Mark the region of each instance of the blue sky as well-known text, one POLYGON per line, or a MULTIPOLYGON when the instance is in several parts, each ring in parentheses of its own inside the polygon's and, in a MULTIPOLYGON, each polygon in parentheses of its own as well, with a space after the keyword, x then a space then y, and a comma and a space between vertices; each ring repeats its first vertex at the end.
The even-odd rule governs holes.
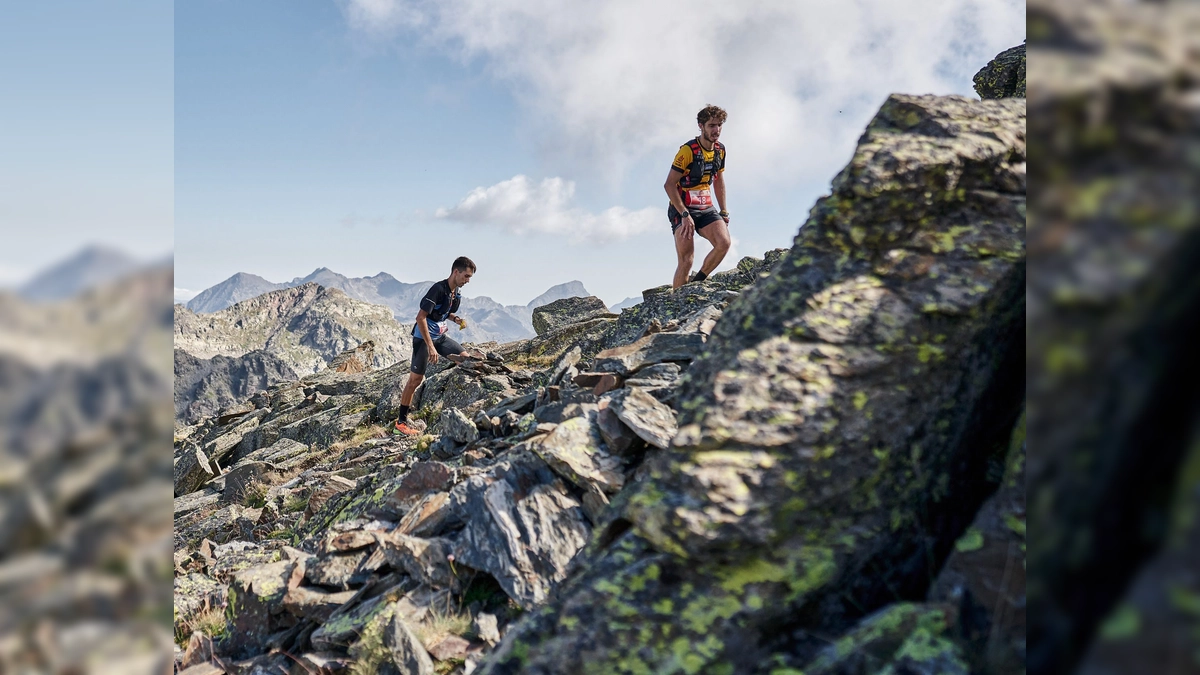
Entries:
MULTIPOLYGON (((522 305, 554 284, 576 279, 610 304, 670 280, 675 263, 662 184, 677 146, 695 135, 695 112, 711 101, 730 112, 723 137, 730 151, 727 178, 735 249, 723 266, 774 247, 788 247, 812 204, 847 160, 862 129, 889 92, 973 94, 969 78, 996 53, 1024 39, 1024 3, 999 0, 894 3, 878 0, 761 5, 752 11, 731 3, 593 2, 585 7, 520 0, 340 0, 326 2, 203 0, 177 4, 175 19, 175 162, 176 286, 194 293, 243 270, 280 282, 324 266, 353 277, 386 271, 405 282, 443 278, 453 257, 467 254, 480 265, 468 293, 522 305), (695 41, 712 35, 709 47, 695 41)), ((697 267, 707 247, 697 244, 697 267)))
POLYGON ((113 0, 104 2, 49 0, 45 2, 6 3, 0 13, 0 78, 4 91, 0 114, 0 224, 4 245, 0 247, 0 286, 14 285, 90 243, 109 244, 145 260, 164 258, 173 246, 173 41, 171 4, 155 0, 113 0))
MULTIPOLYGON (((174 5, 156 0, 54 2, 6 7, 0 26, 0 71, 12 95, 0 111, 5 172, 0 178, 0 220, 12 245, 0 249, 0 283, 10 283, 89 242, 109 243, 148 259, 175 249, 176 285, 186 297, 243 270, 282 282, 324 266, 354 277, 386 271, 405 282, 442 278, 452 257, 469 254, 481 267, 467 292, 521 305, 554 284, 577 279, 610 304, 670 280, 675 261, 662 184, 675 149, 695 134, 694 112, 711 101, 727 109, 728 182, 735 249, 725 262, 788 245, 813 203, 848 159, 864 126, 890 91, 973 95, 970 76, 996 53, 1024 39, 1025 3, 1011 0, 941 0, 775 3, 605 1, 579 5, 521 0, 198 0, 174 5)), ((700 240, 696 265, 708 250, 700 240)))

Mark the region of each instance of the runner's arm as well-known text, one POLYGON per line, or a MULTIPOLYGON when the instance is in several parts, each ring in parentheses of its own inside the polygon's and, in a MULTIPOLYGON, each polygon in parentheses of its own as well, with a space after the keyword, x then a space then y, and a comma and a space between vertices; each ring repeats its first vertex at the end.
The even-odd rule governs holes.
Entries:
POLYGON ((684 173, 676 168, 672 167, 665 183, 664 188, 667 194, 671 204, 679 214, 687 214, 688 212, 682 201, 679 191, 678 185, 682 178, 684 173))
POLYGON ((427 318, 428 314, 425 309, 421 309, 418 313, 417 318, 417 326, 425 343, 429 361, 430 364, 436 364, 438 359, 438 355, 429 331, 427 318))
POLYGON ((723 212, 727 211, 726 202, 726 188, 723 176, 723 172, 717 172, 713 178, 713 190, 720 210, 723 212))

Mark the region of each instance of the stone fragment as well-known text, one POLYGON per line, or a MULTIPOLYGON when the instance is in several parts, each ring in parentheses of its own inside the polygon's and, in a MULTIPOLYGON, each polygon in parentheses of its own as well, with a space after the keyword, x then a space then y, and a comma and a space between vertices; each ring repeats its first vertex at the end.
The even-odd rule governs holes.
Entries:
POLYGON ((469 418, 456 408, 449 408, 443 410, 439 419, 442 435, 451 439, 460 444, 468 444, 478 439, 479 433, 475 425, 469 418))
POLYGON ((664 449, 668 447, 678 430, 674 412, 641 389, 635 388, 622 398, 609 405, 616 408, 617 417, 637 435, 651 445, 664 449))
POLYGON ((453 553, 453 544, 447 540, 434 538, 428 539, 400 534, 392 534, 381 538, 380 544, 389 564, 395 569, 402 569, 415 580, 434 589, 449 589, 453 592, 459 592, 461 585, 456 573, 451 566, 449 557, 453 553))
POLYGON ((487 410, 486 415, 490 418, 504 417, 506 413, 512 412, 518 416, 532 411, 537 396, 536 392, 531 392, 526 394, 509 398, 502 401, 497 405, 487 410))
POLYGON ((327 502, 341 494, 355 489, 357 485, 354 481, 335 475, 327 475, 322 477, 317 485, 311 490, 304 513, 307 517, 311 517, 325 506, 327 502))
POLYGON ((590 532, 579 503, 567 493, 555 475, 544 462, 529 452, 514 450, 490 467, 487 473, 471 477, 451 490, 451 503, 467 525, 458 536, 454 552, 457 562, 492 575, 509 596, 525 608, 543 603, 553 585, 565 578, 567 564, 586 543, 590 532))
POLYGON ((640 447, 640 438, 625 423, 621 421, 614 406, 610 404, 608 400, 604 400, 602 406, 597 414, 596 423, 602 439, 610 451, 619 455, 623 455, 635 446, 640 447))
POLYGON ((422 537, 434 536, 459 523, 457 515, 452 508, 448 507, 449 492, 434 492, 424 496, 408 511, 396 527, 395 531, 399 533, 422 537))
POLYGON ((264 476, 268 476, 274 472, 274 466, 264 462, 241 462, 227 473, 225 477, 225 487, 221 497, 225 502, 240 503, 245 503, 249 495, 248 490, 264 476))
POLYGON ((571 418, 560 424, 549 434, 538 442, 532 442, 532 449, 540 457, 557 473, 584 489, 593 483, 608 494, 616 494, 624 485, 624 476, 620 469, 620 459, 608 453, 604 446, 598 429, 592 422, 594 415, 571 418))
POLYGON ((534 309, 532 315, 533 326, 538 336, 543 336, 554 330, 570 324, 582 322, 601 317, 615 317, 600 298, 593 296, 588 297, 574 297, 560 299, 534 309))
POLYGON ((174 484, 174 495, 177 497, 191 493, 198 489, 204 482, 213 477, 214 472, 210 465, 208 456, 198 446, 190 445, 178 453, 173 462, 174 484))
POLYGON ((470 643, 458 635, 449 635, 436 642, 429 650, 429 654, 434 658, 440 661, 445 661, 453 659, 458 660, 465 659, 470 643))
POLYGON ((598 353, 593 361, 593 370, 609 372, 628 377, 646 366, 671 361, 683 362, 690 361, 698 355, 705 343, 705 336, 697 333, 655 333, 642 338, 633 343, 605 350, 598 353))
POLYGON ((563 354, 556 362, 551 372, 551 376, 547 382, 547 386, 554 386, 559 384, 564 376, 568 371, 576 366, 582 357, 582 350, 578 347, 574 347, 563 354))
POLYGON ((490 646, 495 646, 500 640, 497 617, 493 614, 482 612, 475 616, 473 623, 474 632, 479 638, 490 646))
POLYGON ((235 574, 229 591, 229 615, 232 620, 228 642, 230 653, 235 656, 248 656, 259 650, 266 639, 279 625, 275 615, 282 610, 282 602, 289 589, 296 586, 298 582, 297 575, 304 576, 303 567, 292 561, 280 561, 243 570, 235 574))
POLYGON ((399 615, 394 614, 391 618, 384 633, 384 643, 391 652, 392 662, 400 673, 407 675, 434 675, 435 671, 433 662, 424 647, 399 615))
POLYGON ((300 619, 310 619, 323 624, 337 610, 357 595, 358 591, 354 590, 336 591, 327 591, 313 586, 301 586, 289 590, 282 600, 283 609, 300 619))

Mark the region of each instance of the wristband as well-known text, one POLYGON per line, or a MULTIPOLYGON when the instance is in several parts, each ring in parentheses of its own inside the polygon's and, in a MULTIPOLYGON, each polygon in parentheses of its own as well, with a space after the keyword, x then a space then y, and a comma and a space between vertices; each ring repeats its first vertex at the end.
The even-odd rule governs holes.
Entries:
POLYGON ((719 211, 719 215, 723 217, 723 218, 727 218, 729 216, 729 212, 724 210, 719 211))

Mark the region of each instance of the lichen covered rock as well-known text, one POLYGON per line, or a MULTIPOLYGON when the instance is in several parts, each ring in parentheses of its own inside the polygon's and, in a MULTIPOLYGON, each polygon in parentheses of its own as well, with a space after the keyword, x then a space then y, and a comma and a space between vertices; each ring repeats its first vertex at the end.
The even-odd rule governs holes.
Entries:
POLYGON ((868 127, 850 164, 833 180, 832 194, 819 200, 792 248, 770 272, 728 305, 700 356, 684 375, 678 403, 680 430, 670 451, 647 459, 646 480, 631 485, 611 506, 621 512, 603 531, 553 601, 513 628, 483 668, 483 673, 629 670, 733 673, 745 667, 745 645, 755 645, 761 662, 802 669, 825 644, 813 635, 844 635, 866 614, 911 593, 919 595, 1000 476, 989 469, 1002 462, 1023 395, 1025 178, 1024 101, 892 95, 868 127))

